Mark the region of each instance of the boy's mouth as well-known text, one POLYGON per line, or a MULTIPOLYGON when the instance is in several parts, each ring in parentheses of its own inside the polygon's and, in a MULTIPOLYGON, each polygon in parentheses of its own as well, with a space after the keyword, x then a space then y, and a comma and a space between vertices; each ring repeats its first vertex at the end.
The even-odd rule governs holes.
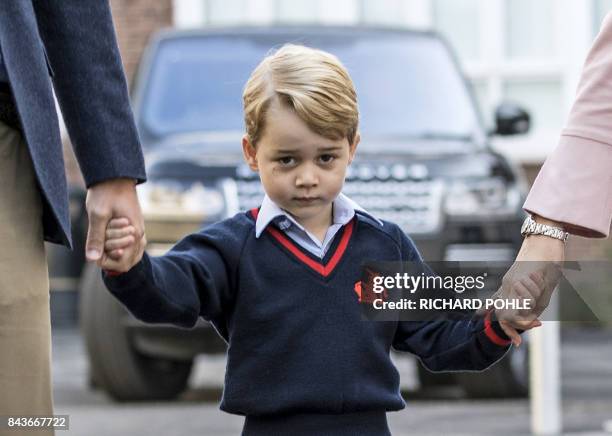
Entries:
POLYGON ((316 201, 320 198, 317 197, 294 197, 294 200, 300 203, 308 204, 316 201))

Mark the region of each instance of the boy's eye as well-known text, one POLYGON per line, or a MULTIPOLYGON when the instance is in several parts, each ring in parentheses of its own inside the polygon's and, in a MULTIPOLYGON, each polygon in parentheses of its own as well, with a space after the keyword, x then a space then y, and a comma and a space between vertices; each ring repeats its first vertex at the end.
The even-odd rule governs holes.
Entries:
POLYGON ((294 163, 294 159, 293 157, 285 156, 286 157, 281 157, 276 160, 282 165, 286 166, 290 165, 294 163))
POLYGON ((320 161, 326 164, 330 163, 337 157, 331 154, 325 154, 320 156, 320 161))

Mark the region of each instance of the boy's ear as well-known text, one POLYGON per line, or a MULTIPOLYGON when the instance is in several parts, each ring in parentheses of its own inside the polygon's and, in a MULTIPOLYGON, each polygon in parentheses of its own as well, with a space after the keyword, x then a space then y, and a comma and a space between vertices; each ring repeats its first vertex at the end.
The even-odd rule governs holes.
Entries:
POLYGON ((247 134, 242 136, 242 146, 244 158, 252 171, 258 171, 258 164, 256 154, 256 149, 251 143, 247 134))
POLYGON ((349 144, 349 164, 351 163, 354 157, 356 150, 361 138, 360 139, 360 134, 358 131, 355 136, 354 140, 352 144, 349 144))

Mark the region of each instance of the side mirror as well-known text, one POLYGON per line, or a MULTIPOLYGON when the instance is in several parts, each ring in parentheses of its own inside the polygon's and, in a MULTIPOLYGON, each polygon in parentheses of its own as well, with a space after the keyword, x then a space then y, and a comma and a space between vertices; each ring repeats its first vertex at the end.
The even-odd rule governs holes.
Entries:
POLYGON ((530 128, 530 114, 517 104, 510 102, 501 103, 496 109, 495 112, 496 127, 493 133, 497 135, 508 136, 518 134, 524 134, 528 132, 530 128))

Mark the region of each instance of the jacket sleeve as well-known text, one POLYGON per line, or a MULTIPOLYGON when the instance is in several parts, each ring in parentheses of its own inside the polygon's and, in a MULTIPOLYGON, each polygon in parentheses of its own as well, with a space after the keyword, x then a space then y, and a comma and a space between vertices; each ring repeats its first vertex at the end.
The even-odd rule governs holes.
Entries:
POLYGON ((586 59, 580 79, 575 101, 557 147, 547 159, 537 177, 524 205, 524 210, 564 224, 571 233, 588 237, 608 237, 612 218, 612 126, 610 122, 612 115, 612 12, 606 17, 599 33, 586 59))
POLYGON ((33 0, 39 31, 48 56, 48 60, 54 72, 54 89, 87 186, 109 179, 127 177, 142 182, 146 179, 141 148, 129 100, 127 86, 118 49, 108 0, 63 0, 59 1, 33 0))
MULTIPOLYGON (((397 326, 392 345, 396 350, 409 352, 415 354, 430 371, 447 371, 484 370, 503 357, 510 347, 511 342, 509 337, 504 333, 492 312, 488 312, 486 316, 449 313, 444 318, 427 321, 399 321, 397 326)), ((424 272, 433 273, 423 262, 413 242, 398 228, 402 261, 407 262, 419 262, 424 272)))
POLYGON ((137 318, 147 323, 168 323, 187 328, 193 327, 200 316, 212 323, 227 341, 227 316, 233 301, 233 279, 237 273, 239 254, 242 244, 237 236, 220 225, 216 224, 195 234, 188 236, 178 243, 165 255, 158 257, 150 257, 146 253, 141 261, 128 272, 115 276, 103 273, 104 281, 109 291, 137 318))

